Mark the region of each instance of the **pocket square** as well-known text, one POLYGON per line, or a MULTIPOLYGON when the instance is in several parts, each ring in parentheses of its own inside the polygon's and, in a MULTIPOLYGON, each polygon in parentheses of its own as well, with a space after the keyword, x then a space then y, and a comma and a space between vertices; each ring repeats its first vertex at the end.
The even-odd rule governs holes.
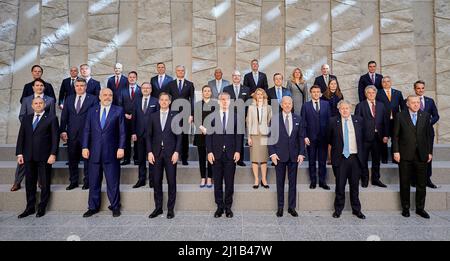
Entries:
POLYGON ((294 124, 297 126, 299 126, 299 123, 294 124))
POLYGON ((242 93, 242 95, 247 95, 247 93, 242 93))
POLYGON ((150 106, 151 108, 156 107, 156 105, 152 105, 150 106))

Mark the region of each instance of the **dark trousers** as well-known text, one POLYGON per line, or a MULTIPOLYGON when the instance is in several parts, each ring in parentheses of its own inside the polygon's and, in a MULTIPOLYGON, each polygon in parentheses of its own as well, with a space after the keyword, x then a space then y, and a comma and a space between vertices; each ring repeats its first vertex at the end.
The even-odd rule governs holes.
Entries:
MULTIPOLYGON (((139 163, 139 168, 138 175, 139 181, 146 181, 147 175, 147 154, 148 156, 146 149, 146 138, 144 137, 138 137, 137 144, 137 156, 139 163)), ((149 164, 149 180, 150 184, 153 184, 153 175, 152 166, 153 165, 149 164)))
POLYGON ((284 208, 284 192, 285 186, 286 170, 288 177, 289 184, 288 201, 288 209, 295 209, 296 207, 297 179, 298 163, 289 161, 290 162, 279 162, 275 167, 276 172, 277 194, 278 208, 284 208))
POLYGON ((184 161, 188 161, 189 153, 189 134, 182 134, 182 144, 181 159, 184 163, 184 161))
POLYGON ((244 143, 244 136, 246 135, 241 135, 241 142, 240 140, 241 145, 240 156, 239 162, 244 162, 244 150, 245 152, 244 143))
POLYGON ((226 158, 224 154, 221 159, 217 159, 212 166, 213 175, 214 181, 214 190, 215 202, 219 208, 224 209, 231 209, 233 201, 234 187, 234 182, 236 166, 235 162, 231 159, 226 158), (225 182, 225 197, 224 199, 223 182, 225 182))
POLYGON ((89 197, 88 208, 91 210, 99 210, 101 205, 101 189, 102 185, 103 173, 104 173, 106 181, 107 189, 107 195, 110 202, 110 210, 116 210, 120 209, 120 164, 118 159, 114 161, 109 163, 95 163, 89 162, 89 197))
MULTIPOLYGON (((392 152, 390 156, 389 155, 388 144, 386 143, 382 143, 381 146, 380 155, 381 153, 381 160, 384 161, 388 161, 389 159, 390 158, 391 158, 393 162, 392 152)), ((394 124, 394 120, 392 118, 389 123, 389 136, 392 138, 394 124)))
POLYGON ((171 160, 173 153, 166 152, 163 148, 160 152, 155 155, 155 163, 153 167, 154 183, 154 193, 155 209, 162 209, 163 205, 163 175, 165 170, 168 187, 168 199, 167 206, 168 210, 173 210, 175 206, 176 198, 176 178, 177 164, 172 164, 171 160))
MULTIPOLYGON (((364 160, 367 164, 368 160, 369 154, 370 152, 372 159, 372 173, 371 178, 372 182, 380 179, 380 151, 383 144, 382 140, 380 140, 380 138, 377 133, 372 141, 368 142, 364 142, 364 150, 368 153, 365 153, 366 158, 364 160)), ((361 179, 363 181, 368 181, 369 179, 369 174, 368 163, 366 166, 362 168, 361 179)))
POLYGON ((416 210, 423 210, 425 206, 426 191, 427 171, 427 163, 420 161, 416 151, 416 154, 413 160, 407 160, 401 159, 399 164, 400 184, 400 190, 401 204, 403 209, 410 209, 410 193, 411 177, 414 172, 416 175, 416 210))
POLYGON ((45 162, 31 161, 25 162, 25 179, 26 191, 27 205, 26 210, 35 210, 36 200, 37 184, 38 178, 41 185, 41 189, 40 202, 38 208, 45 210, 47 206, 49 199, 50 195, 51 173, 51 168, 53 167, 45 162))
POLYGON ((199 146, 197 147, 198 151, 199 163, 201 178, 212 178, 212 165, 208 162, 207 164, 207 158, 206 147, 204 146, 199 146))
MULTIPOLYGON (((427 183, 430 182, 431 182, 432 172, 432 160, 431 162, 427 163, 427 183)), ((412 173, 411 178, 411 183, 416 184, 416 174, 414 173, 412 173)), ((432 144, 434 148, 434 136, 433 134, 432 139, 433 143, 432 144)))
POLYGON ((352 210, 355 212, 361 212, 361 204, 359 198, 359 181, 361 173, 360 163, 356 155, 352 155, 347 159, 344 157, 342 157, 339 168, 337 166, 336 181, 336 196, 334 204, 335 210, 337 213, 341 213, 344 208, 345 204, 345 189, 347 181, 348 180, 350 187, 350 198, 352 210))
POLYGON ((77 140, 73 140, 69 139, 68 142, 68 152, 69 160, 70 184, 78 184, 79 182, 79 164, 81 160, 83 160, 84 167, 84 178, 83 180, 84 184, 89 185, 88 165, 88 161, 84 159, 82 159, 81 154, 82 154, 82 146, 81 141, 77 140))
POLYGON ((310 146, 307 147, 308 151, 309 167, 309 172, 311 183, 317 183, 317 174, 316 161, 320 162, 319 163, 319 170, 318 174, 319 178, 319 184, 326 184, 326 164, 328 149, 328 145, 325 140, 317 140, 315 141, 311 141, 310 146))
MULTIPOLYGON (((131 142, 132 130, 132 120, 125 119, 125 128, 126 136, 125 145, 126 145, 124 153, 124 161, 130 161, 131 157, 132 150, 131 149, 132 145, 131 147, 132 140, 131 142)), ((138 158, 137 154, 138 154, 137 144, 138 143, 134 142, 133 147, 133 158, 134 160, 138 160, 138 158)))

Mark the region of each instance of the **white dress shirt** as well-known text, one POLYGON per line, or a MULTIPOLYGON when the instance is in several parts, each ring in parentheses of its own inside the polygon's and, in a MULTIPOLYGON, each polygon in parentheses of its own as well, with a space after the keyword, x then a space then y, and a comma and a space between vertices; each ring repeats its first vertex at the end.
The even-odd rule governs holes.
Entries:
POLYGON ((218 93, 220 93, 222 88, 222 79, 218 80, 216 78, 216 88, 218 93))
POLYGON ((283 125, 285 125, 286 119, 286 117, 290 117, 288 118, 289 124, 289 128, 288 132, 289 136, 291 135, 293 127, 293 122, 292 113, 285 114, 287 113, 283 112, 283 125))
MULTIPOLYGON (((357 147, 356 136, 354 127, 351 115, 348 119, 348 123, 349 139, 349 146, 350 154, 357 154, 358 152, 357 147)), ((345 130, 345 120, 347 119, 341 118, 342 122, 342 128, 343 138, 344 140, 345 130)))
POLYGON ((320 111, 320 99, 318 100, 311 100, 311 101, 313 104, 313 109, 316 110, 316 101, 318 106, 318 111, 320 111))
POLYGON ((142 111, 144 111, 145 101, 147 98, 147 106, 151 105, 149 104, 150 102, 150 98, 151 96, 150 95, 146 97, 144 95, 142 98, 142 111))

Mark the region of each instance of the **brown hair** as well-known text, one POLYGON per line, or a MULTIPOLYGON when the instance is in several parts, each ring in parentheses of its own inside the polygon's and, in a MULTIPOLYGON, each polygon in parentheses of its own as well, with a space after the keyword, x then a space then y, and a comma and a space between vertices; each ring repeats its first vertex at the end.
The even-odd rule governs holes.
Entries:
POLYGON ((336 96, 342 99, 343 97, 343 95, 340 89, 338 81, 335 79, 331 79, 328 85, 326 90, 323 94, 324 97, 328 99, 330 99, 332 95, 332 93, 330 87, 331 82, 335 81, 337 85, 337 87, 335 93, 336 96))

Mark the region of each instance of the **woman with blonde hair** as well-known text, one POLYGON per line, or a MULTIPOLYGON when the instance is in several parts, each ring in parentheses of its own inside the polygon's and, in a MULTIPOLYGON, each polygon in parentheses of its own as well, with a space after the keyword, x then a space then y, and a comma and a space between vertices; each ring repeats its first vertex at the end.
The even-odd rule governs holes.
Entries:
POLYGON ((295 114, 300 115, 302 106, 307 100, 308 102, 308 86, 306 81, 304 78, 303 73, 301 69, 297 67, 297 68, 294 69, 292 73, 291 78, 287 83, 286 87, 290 90, 292 98, 294 102, 294 110, 295 114))
POLYGON ((261 88, 259 88, 252 94, 253 98, 253 102, 248 109, 247 122, 248 134, 249 136, 248 141, 250 148, 250 159, 252 163, 252 169, 255 180, 253 188, 258 190, 259 186, 259 164, 261 164, 261 185, 268 190, 269 187, 267 180, 267 171, 268 149, 267 145, 270 120, 272 116, 272 108, 268 104, 268 94, 261 88))

